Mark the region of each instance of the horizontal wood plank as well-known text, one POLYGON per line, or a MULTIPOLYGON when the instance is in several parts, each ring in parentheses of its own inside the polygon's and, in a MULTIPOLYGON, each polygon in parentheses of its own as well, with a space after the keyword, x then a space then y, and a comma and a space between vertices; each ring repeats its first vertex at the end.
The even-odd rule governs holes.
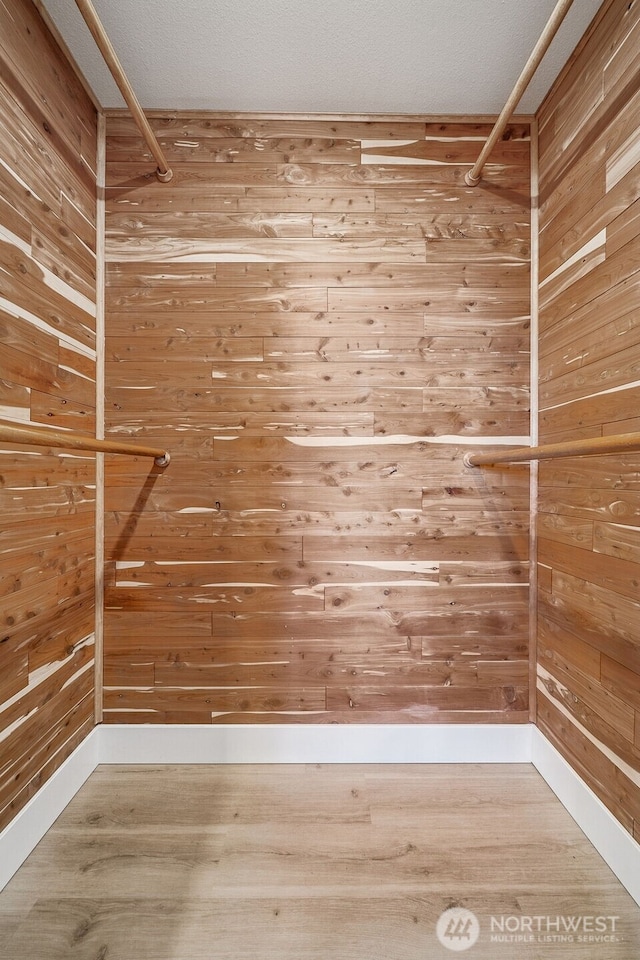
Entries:
MULTIPOLYGON (((0 340, 0 415, 23 426, 44 424, 95 435, 96 262, 96 111, 67 58, 53 39, 34 4, 18 3, 0 6, 0 340)), ((0 452, 0 619, 2 626, 0 637, 0 831, 7 827, 78 746, 94 727, 95 553, 95 457, 5 441, 0 452)))
POLYGON ((159 192, 154 175, 133 162, 145 150, 128 118, 110 119, 107 188, 107 434, 170 448, 173 462, 160 476, 138 461, 107 462, 107 556, 116 563, 107 588, 106 665, 111 681, 107 719, 167 722, 301 722, 394 722, 481 717, 521 723, 527 707, 519 688, 526 684, 529 478, 525 468, 485 477, 464 467, 465 440, 529 435, 529 127, 515 124, 500 145, 478 190, 463 186, 464 165, 476 152, 487 124, 211 117, 173 113, 151 117, 172 158, 173 180, 159 192), (352 683, 369 699, 355 710, 344 698, 352 683), (446 698, 431 705, 416 693, 422 682, 446 698), (298 689, 311 691, 313 710, 300 707, 298 689), (373 691, 370 678, 384 675, 385 697, 373 691), (340 699, 328 708, 325 687, 340 699), (255 688, 242 699, 238 684, 255 688))

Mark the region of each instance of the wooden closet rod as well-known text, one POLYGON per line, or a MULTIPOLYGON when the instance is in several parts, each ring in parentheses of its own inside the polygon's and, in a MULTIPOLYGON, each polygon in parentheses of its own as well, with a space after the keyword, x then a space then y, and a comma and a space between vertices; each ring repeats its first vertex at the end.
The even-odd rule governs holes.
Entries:
POLYGON ((547 24, 514 87, 487 140, 474 166, 465 174, 465 181, 468 186, 477 186, 481 179, 481 174, 490 154, 503 133, 516 107, 574 0, 559 0, 547 24))
POLYGON ((563 442, 531 447, 522 447, 495 453, 479 454, 466 453, 463 459, 466 466, 473 467, 503 463, 510 463, 585 456, 591 456, 640 451, 640 431, 597 438, 563 442))
POLYGON ((77 5, 140 131, 157 163, 156 176, 161 182, 167 182, 172 179, 173 173, 147 118, 124 71, 113 46, 90 0, 76 0, 77 5))
POLYGON ((21 443, 40 446, 149 457, 153 457, 156 465, 162 467, 168 466, 170 459, 170 454, 162 449, 133 444, 102 440, 98 440, 71 432, 35 427, 30 425, 20 426, 10 422, 0 422, 0 442, 21 443))

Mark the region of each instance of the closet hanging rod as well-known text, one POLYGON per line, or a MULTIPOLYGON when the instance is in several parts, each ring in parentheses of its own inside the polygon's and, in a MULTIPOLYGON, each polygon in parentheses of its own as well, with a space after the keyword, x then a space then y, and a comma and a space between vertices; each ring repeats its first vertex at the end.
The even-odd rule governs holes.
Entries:
POLYGON ((113 46, 90 0, 75 0, 77 5, 114 79, 131 113, 157 164, 156 175, 160 181, 167 182, 172 179, 173 173, 147 118, 125 73, 113 46))
POLYGON ((573 0, 559 0, 553 12, 512 91, 489 136, 475 164, 465 175, 465 181, 467 185, 472 187, 477 186, 481 179, 481 174, 490 154, 503 133, 515 109, 568 11, 572 4, 573 0))
POLYGON ((640 451, 640 431, 604 437, 563 442, 530 447, 522 447, 494 453, 479 454, 467 453, 463 459, 466 466, 473 467, 503 463, 513 463, 585 456, 591 456, 640 451))
POLYGON ((170 454, 162 449, 133 444, 102 440, 98 440, 72 432, 35 427, 30 425, 20 426, 10 422, 0 422, 0 442, 21 443, 40 446, 147 457, 153 457, 156 466, 165 467, 170 463, 170 454))

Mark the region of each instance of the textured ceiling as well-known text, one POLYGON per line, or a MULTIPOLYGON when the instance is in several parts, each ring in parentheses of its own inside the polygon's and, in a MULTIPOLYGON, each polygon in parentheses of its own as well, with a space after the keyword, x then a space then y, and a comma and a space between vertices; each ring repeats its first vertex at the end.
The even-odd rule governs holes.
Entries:
MULTIPOLYGON (((241 112, 473 114, 499 113, 557 1, 553 0, 290 0, 94 0, 95 6, 144 108, 204 109, 241 112)), ((82 19, 73 0, 43 0, 103 107, 123 106, 123 102, 82 19)), ((518 109, 519 114, 534 112, 600 5, 601 0, 576 0, 518 109)))

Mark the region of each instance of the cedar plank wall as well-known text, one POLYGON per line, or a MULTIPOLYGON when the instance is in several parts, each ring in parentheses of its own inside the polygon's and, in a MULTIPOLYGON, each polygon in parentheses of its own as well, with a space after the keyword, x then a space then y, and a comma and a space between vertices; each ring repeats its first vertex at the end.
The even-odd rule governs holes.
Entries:
POLYGON ((106 528, 108 555, 105 654, 105 720, 115 722, 368 722, 486 721, 525 722, 528 718, 528 467, 483 472, 464 468, 461 455, 481 438, 528 436, 529 290, 529 130, 516 123, 496 150, 480 188, 466 189, 462 179, 490 128, 489 124, 251 119, 188 115, 151 119, 175 172, 170 184, 159 184, 130 119, 114 114, 107 124, 107 435, 169 446, 173 462, 164 472, 132 460, 107 463, 106 528))
MULTIPOLYGON (((95 203, 96 113, 80 84, 29 0, 13 0, 0 4, 0 334, 0 416, 17 422, 77 429, 95 435, 95 203)), ((93 683, 95 472, 92 456, 66 456, 47 448, 3 445, 0 457, 0 618, 0 830, 84 738, 93 726, 93 683)))
MULTIPOLYGON (((640 225, 638 192, 640 188, 640 0, 606 3, 593 30, 539 112, 541 194, 540 441, 600 436, 640 429, 640 225)), ((538 725, 621 822, 638 840, 640 831, 640 454, 549 462, 540 469, 539 528, 539 612, 538 725)))

